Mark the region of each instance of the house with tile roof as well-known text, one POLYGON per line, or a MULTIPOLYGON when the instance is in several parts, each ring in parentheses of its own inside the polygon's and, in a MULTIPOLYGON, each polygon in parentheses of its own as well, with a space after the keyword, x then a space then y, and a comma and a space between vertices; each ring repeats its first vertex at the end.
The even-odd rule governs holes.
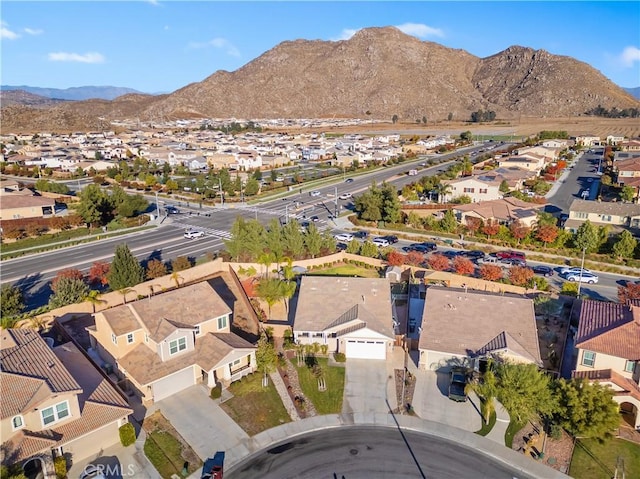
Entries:
POLYGON ((422 320, 416 326, 419 332, 419 368, 430 370, 447 370, 454 366, 461 365, 469 367, 476 367, 479 361, 490 358, 542 365, 533 301, 522 296, 510 294, 495 294, 472 290, 431 286, 426 289, 422 320))
POLYGON ((102 450, 119 442, 119 427, 128 422, 128 416, 133 412, 126 400, 111 383, 71 341, 51 348, 35 329, 3 329, 0 334, 0 359, 2 366, 0 373, 0 431, 2 440, 1 459, 3 464, 39 462, 38 466, 47 478, 53 469, 53 456, 68 454, 76 461, 98 453, 102 450))
POLYGON ((472 203, 475 203, 500 199, 504 196, 499 189, 500 185, 500 181, 485 179, 475 176, 471 176, 450 180, 444 180, 443 183, 449 185, 451 192, 443 196, 440 201, 444 202, 448 202, 455 198, 466 196, 470 198, 472 203))
POLYGON ((603 383, 611 387, 614 392, 614 400, 620 404, 620 409, 636 429, 640 428, 640 300, 632 300, 627 304, 586 300, 580 303, 579 324, 575 339, 575 346, 577 350, 577 361, 573 376, 603 383))
POLYGON ((134 392, 144 401, 158 401, 197 383, 203 383, 210 387, 220 384, 224 387, 256 370, 255 346, 231 331, 232 309, 220 296, 210 280, 194 284, 108 309, 95 314, 95 325, 87 329, 91 337, 92 346, 97 350, 101 358, 112 365, 120 378, 128 380, 134 392))
POLYGON ((617 181, 619 184, 629 186, 635 189, 635 198, 634 202, 637 202, 640 195, 640 154, 637 154, 626 159, 614 161, 613 168, 617 175, 617 181))
POLYGON ((605 202, 574 199, 570 206, 569 216, 564 225, 564 229, 574 232, 578 229, 581 224, 588 220, 596 226, 606 226, 610 227, 610 234, 620 233, 622 230, 627 229, 633 234, 640 234, 640 204, 613 202, 605 202))
POLYGON ((513 197, 507 197, 503 199, 454 206, 453 211, 459 221, 463 224, 467 224, 467 219, 472 217, 477 218, 484 222, 493 221, 503 224, 508 225, 513 222, 518 221, 526 226, 531 227, 535 224, 538 218, 538 214, 542 209, 544 205, 526 202, 513 197))
POLYGON ((330 352, 342 352, 349 358, 376 359, 385 359, 392 348, 395 338, 393 324, 390 283, 389 279, 338 277, 304 276, 301 280, 293 327, 295 341, 300 344, 314 344, 327 345, 330 352))

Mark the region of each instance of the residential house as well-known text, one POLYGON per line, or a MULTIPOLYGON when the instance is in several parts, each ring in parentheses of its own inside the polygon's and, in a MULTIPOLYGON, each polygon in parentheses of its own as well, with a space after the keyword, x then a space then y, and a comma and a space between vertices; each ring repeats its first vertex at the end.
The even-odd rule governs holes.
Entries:
POLYGON ((539 212, 541 211, 544 205, 526 202, 513 197, 505 197, 507 198, 497 200, 454 206, 453 211, 457 218, 463 225, 467 224, 467 219, 471 217, 477 218, 484 222, 493 221, 500 224, 509 225, 514 222, 517 221, 528 227, 533 227, 537 221, 539 212))
POLYGON ((534 154, 528 154, 525 156, 513 156, 498 160, 498 166, 501 168, 506 168, 515 167, 538 173, 545 167, 545 158, 542 156, 534 154))
POLYGON ((595 146, 600 144, 600 137, 592 135, 583 135, 575 137, 575 143, 584 147, 590 147, 595 146))
POLYGON ((232 311, 208 280, 122 305, 95 314, 95 326, 88 329, 93 346, 105 361, 114 365, 118 375, 130 381, 133 390, 145 401, 158 401, 197 383, 204 383, 210 388, 219 383, 224 387, 256 370, 255 346, 230 331, 232 311))
MULTIPOLYGON (((510 190, 521 190, 525 181, 536 177, 539 173, 513 166, 498 168, 492 170, 482 171, 477 174, 478 180, 497 182, 500 184, 505 181, 510 190)), ((474 169, 474 175, 478 171, 474 169)))
POLYGON ((629 139, 631 140, 621 142, 618 146, 619 146, 622 151, 635 152, 640 152, 640 140, 638 139, 629 139))
POLYGON ((24 189, 16 192, 3 192, 0 204, 0 220, 5 220, 27 218, 38 218, 49 217, 55 215, 55 199, 34 195, 32 190, 24 189))
POLYGON ((394 337, 390 284, 389 279, 338 277, 305 276, 301 278, 298 301, 293 325, 294 339, 300 344, 313 344, 328 345, 329 351, 344 353, 347 358, 385 359, 393 347, 394 337))
POLYGON ((620 404, 620 408, 633 427, 640 430, 640 300, 633 300, 627 304, 588 300, 583 300, 580 305, 578 330, 575 339, 575 346, 577 350, 577 362, 573 376, 603 383, 611 387, 614 393, 614 400, 620 404))
POLYGON ((499 191, 500 182, 493 180, 486 180, 476 176, 466 177, 450 180, 444 180, 443 183, 450 186, 451 192, 439 200, 442 202, 447 202, 453 199, 463 196, 468 196, 473 203, 501 199, 504 195, 499 191))
POLYGON ((573 141, 564 139, 550 139, 548 140, 544 140, 541 144, 542 146, 547 148, 566 149, 573 145, 573 141))
POLYGON ((35 329, 3 329, 0 333, 0 359, 3 367, 0 373, 0 391, 2 399, 0 403, 0 430, 2 441, 1 455, 3 464, 29 463, 42 471, 45 477, 53 477, 53 457, 69 453, 73 462, 98 454, 106 448, 119 442, 119 427, 128 422, 127 418, 132 412, 126 400, 78 348, 71 341, 52 348, 35 329))
POLYGON ((597 226, 610 226, 610 234, 618 233, 625 229, 634 234, 640 233, 640 205, 631 203, 588 201, 587 200, 575 199, 570 206, 569 217, 566 221, 564 228, 575 233, 581 224, 588 220, 593 224, 597 226))
POLYGON ((557 147, 534 146, 530 147, 526 147, 520 148, 514 153, 518 156, 529 156, 533 159, 540 157, 544 158, 545 163, 549 163, 555 161, 559 159, 559 154, 562 148, 557 147))
POLYGON ((626 137, 622 136, 608 135, 605 140, 606 144, 615 146, 620 144, 624 142, 626 137))
POLYGON ((640 155, 636 155, 631 158, 614 162, 613 168, 617 173, 617 182, 623 185, 629 186, 635 189, 635 196, 636 201, 640 195, 640 155))
POLYGON ((419 327, 419 367, 428 370, 447 370, 454 365, 465 365, 469 367, 477 367, 479 361, 490 358, 502 358, 517 362, 542 365, 533 301, 525 297, 509 294, 498 295, 479 291, 431 286, 426 289, 424 309, 419 327))

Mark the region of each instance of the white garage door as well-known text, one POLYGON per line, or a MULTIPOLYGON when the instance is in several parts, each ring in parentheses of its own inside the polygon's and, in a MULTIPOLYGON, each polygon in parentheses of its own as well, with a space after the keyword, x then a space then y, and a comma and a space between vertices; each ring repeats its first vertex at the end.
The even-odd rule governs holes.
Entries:
POLYGON ((386 359, 386 345, 385 341, 375 340, 347 340, 346 345, 346 351, 345 353, 347 358, 378 359, 386 359))
POLYGON ((186 388, 195 384, 194 377, 193 368, 189 368, 176 373, 152 384, 154 401, 159 401, 186 388))

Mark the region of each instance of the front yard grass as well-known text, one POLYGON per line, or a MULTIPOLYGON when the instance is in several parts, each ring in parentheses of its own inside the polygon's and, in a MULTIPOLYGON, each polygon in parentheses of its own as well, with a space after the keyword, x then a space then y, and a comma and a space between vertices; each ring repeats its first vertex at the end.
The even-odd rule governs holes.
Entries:
MULTIPOLYGON (((577 440, 573 454, 569 473, 571 477, 583 479, 608 479, 614 476, 618 457, 621 457, 624 462, 624 469, 625 477, 630 478, 640 477, 640 445, 621 439, 611 439, 601 443, 595 439, 577 440)), ((622 471, 618 471, 618 477, 622 477, 622 471)))
POLYGON ((351 264, 342 265, 331 267, 324 269, 315 269, 307 273, 307 275, 330 276, 347 276, 352 277, 375 278, 379 278, 380 274, 376 268, 368 268, 351 264))
POLYGON ((230 385, 229 390, 234 397, 222 403, 221 407, 248 435, 252 436, 270 428, 286 423, 291 420, 273 384, 269 380, 269 384, 266 388, 262 388, 262 373, 254 373, 230 385))
POLYGON ((513 438, 519 431, 525 427, 526 422, 520 423, 512 419, 509 424, 505 433, 505 446, 511 449, 513 442, 513 438))
POLYGON ((312 402, 319 414, 336 414, 341 412, 343 398, 345 378, 345 368, 337 366, 328 366, 328 358, 316 358, 318 365, 322 368, 323 376, 325 380, 326 391, 318 391, 318 380, 314 375, 312 369, 305 364, 298 366, 295 359, 292 360, 296 366, 298 373, 300 386, 306 398, 312 402))
POLYGON ((475 433, 481 436, 487 436, 491 430, 492 430, 495 425, 497 418, 496 412, 492 411, 490 415, 488 423, 485 423, 483 418, 482 425, 482 427, 477 431, 475 433))

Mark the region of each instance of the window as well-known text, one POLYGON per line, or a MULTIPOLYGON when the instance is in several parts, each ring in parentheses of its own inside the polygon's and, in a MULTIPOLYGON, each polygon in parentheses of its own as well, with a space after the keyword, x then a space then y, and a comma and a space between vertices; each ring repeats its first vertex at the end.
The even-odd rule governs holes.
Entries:
POLYGON ((24 426, 23 417, 20 415, 13 417, 12 422, 13 431, 21 428, 24 426))
POLYGON ((113 332, 111 335, 112 342, 117 345, 117 337, 113 332))
POLYGON ((636 361, 627 360, 625 364, 625 372, 633 373, 635 369, 636 361))
POLYGON ((476 188, 465 188, 463 189, 464 193, 474 193, 475 189, 476 188))
POLYGON ((170 341, 169 346, 170 355, 173 355, 177 353, 186 349, 186 337, 182 337, 175 340, 170 341))
POLYGON ((134 342, 134 334, 132 333, 128 333, 127 336, 127 343, 130 344, 134 342))
POLYGON ((238 365, 239 363, 240 365, 241 359, 236 359, 233 363, 234 366, 238 365))
POLYGON ((586 219, 588 218, 588 214, 583 212, 577 212, 576 214, 576 218, 581 219, 586 219))
POLYGON ((488 193, 488 189, 486 188, 480 188, 479 191, 480 194, 486 194, 488 193))
POLYGON ((218 318, 218 329, 225 329, 227 326, 227 316, 223 316, 218 318))
POLYGON ((200 325, 196 325, 195 328, 195 336, 199 336, 201 333, 200 325))
POLYGON ((596 353, 591 351, 584 351, 583 355, 582 364, 582 365, 590 367, 593 367, 595 363, 595 359, 596 353))
POLYGON ((299 335, 297 336, 302 337, 309 337, 309 333, 307 332, 301 332, 297 334, 299 335))
POLYGON ((148 343, 149 341, 149 334, 147 333, 145 333, 145 337, 144 339, 145 343, 148 343))
POLYGON ((315 332, 317 333, 313 333, 313 337, 316 338, 321 338, 323 337, 323 333, 321 332, 315 332))
POLYGON ((68 401, 65 401, 44 409, 41 412, 42 421, 44 426, 57 422, 69 416, 70 414, 69 412, 68 401))
POLYGON ((602 215, 602 221, 611 222, 612 218, 612 216, 610 215, 602 215))

